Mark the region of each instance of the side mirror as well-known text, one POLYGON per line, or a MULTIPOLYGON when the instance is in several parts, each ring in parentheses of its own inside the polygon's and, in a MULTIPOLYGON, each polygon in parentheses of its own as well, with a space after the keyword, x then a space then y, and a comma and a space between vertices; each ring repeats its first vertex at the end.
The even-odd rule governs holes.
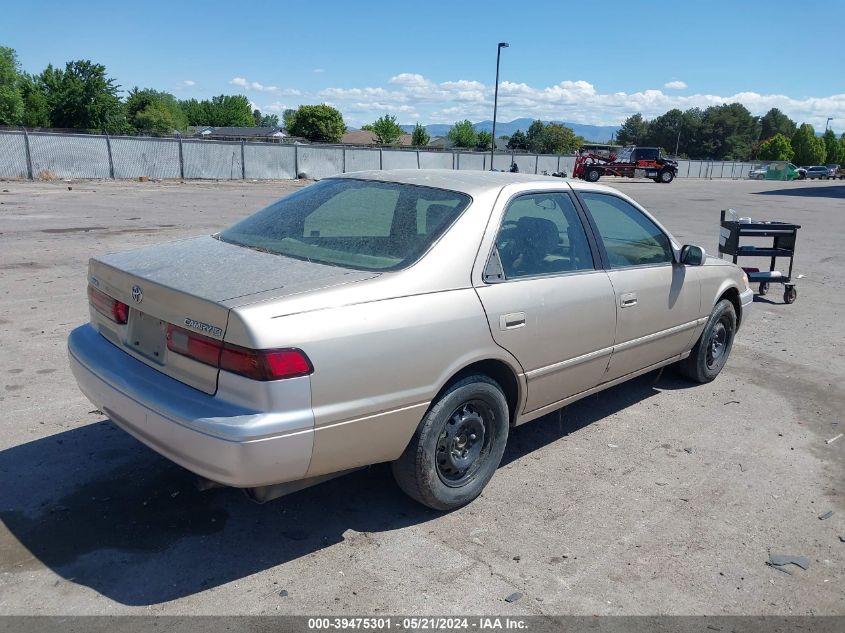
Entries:
POLYGON ((681 248, 680 255, 680 263, 686 265, 695 266, 699 266, 704 264, 706 258, 706 254, 704 249, 698 246, 692 245, 685 245, 681 248))

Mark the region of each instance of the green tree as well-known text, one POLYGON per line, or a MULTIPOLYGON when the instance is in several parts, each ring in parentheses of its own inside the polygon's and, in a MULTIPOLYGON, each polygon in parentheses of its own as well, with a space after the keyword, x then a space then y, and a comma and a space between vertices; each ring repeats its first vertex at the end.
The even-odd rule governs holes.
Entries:
POLYGON ((794 161, 800 165, 815 165, 823 163, 825 159, 826 150, 824 140, 820 138, 816 137, 814 129, 811 125, 805 123, 800 126, 791 139, 791 144, 794 151, 794 161))
POLYGON ((283 113, 282 117, 284 129, 290 133, 291 128, 295 125, 296 110, 292 109, 285 109, 283 113))
POLYGON ((761 160, 784 161, 791 161, 795 153, 789 139, 781 133, 777 133, 762 143, 759 150, 759 157, 761 160))
POLYGON ((411 144, 417 147, 427 146, 431 139, 427 130, 417 122, 414 128, 412 135, 411 144))
POLYGON ((845 167, 845 132, 840 137, 838 144, 839 144, 838 159, 839 157, 839 164, 845 167))
POLYGON ((529 151, 541 153, 543 151, 545 124, 539 120, 535 120, 529 127, 526 135, 526 139, 529 151))
POLYGON ((0 125, 19 125, 24 117, 24 100, 21 94, 19 82, 19 66, 15 50, 7 47, 0 47, 0 125))
POLYGON ((275 128, 279 128, 279 119, 277 114, 262 114, 260 110, 256 109, 253 112, 254 125, 257 127, 268 128, 266 127, 275 128))
POLYGON ((507 144, 507 148, 511 150, 523 150, 523 151, 528 149, 528 142, 525 134, 520 130, 518 130, 512 134, 508 140, 507 144))
POLYGON ((135 87, 129 91, 124 104, 128 124, 138 131, 157 135, 170 134, 176 131, 184 130, 188 124, 188 118, 176 98, 171 94, 150 89, 140 89, 135 87))
POLYGON ((179 104, 187 120, 187 124, 191 126, 202 126, 211 125, 211 115, 208 106, 211 104, 207 101, 202 101, 192 98, 192 99, 179 101, 179 104))
POLYGON ((447 136, 452 142, 455 147, 464 148, 474 148, 477 144, 478 140, 476 132, 471 121, 467 120, 457 122, 448 132, 447 136))
POLYGON ((288 117, 286 110, 285 115, 286 128, 291 135, 302 137, 315 142, 335 143, 339 142, 346 129, 341 113, 333 107, 325 104, 318 105, 301 105, 292 116, 288 117))
POLYGON ((629 145, 641 145, 645 144, 649 133, 649 123, 643 117, 641 113, 637 113, 628 117, 623 123, 616 137, 617 143, 624 146, 629 145))
POLYGON ((245 95, 221 95, 212 97, 210 110, 212 117, 212 125, 219 127, 254 127, 255 122, 253 118, 249 100, 245 95))
POLYGON ((133 125, 138 131, 157 136, 161 136, 174 133, 176 131, 182 129, 174 118, 174 113, 161 102, 156 101, 149 104, 141 111, 136 113, 133 119, 133 125))
POLYGON ((388 114, 386 114, 375 120, 372 126, 372 132, 374 133, 376 142, 381 145, 391 145, 398 142, 403 133, 402 129, 396 122, 396 117, 388 114))
POLYGON ((24 104, 24 111, 21 124, 27 127, 50 127, 49 108, 43 88, 37 78, 27 73, 21 73, 19 80, 19 85, 24 104))
POLYGON ((544 126, 538 147, 540 153, 549 154, 568 154, 572 153, 580 147, 584 142, 583 138, 574 134, 573 130, 565 125, 552 123, 544 126))
POLYGON ((700 147, 701 157, 719 160, 749 160, 751 156, 760 133, 760 123, 742 104, 736 103, 708 107, 704 112, 701 125, 701 143, 700 147))
POLYGON ((772 108, 760 119, 761 131, 760 137, 764 140, 772 138, 777 134, 780 134, 789 140, 793 136, 797 128, 796 124, 790 118, 777 108, 772 108))
POLYGON ((484 151, 489 151, 492 149, 493 141, 493 137, 491 132, 483 131, 479 131, 477 134, 477 140, 476 149, 484 151))
POLYGON ((839 164, 843 162, 843 156, 840 155, 840 147, 834 131, 828 128, 822 137, 826 151, 826 156, 825 161, 829 164, 839 164))
POLYGON ((209 100, 198 101, 194 99, 179 102, 179 105, 187 120, 187 125, 198 126, 229 127, 255 127, 255 121, 248 97, 241 95, 218 95, 209 100))
POLYGON ((684 113, 679 109, 672 109, 654 119, 648 124, 648 133, 644 143, 650 146, 655 146, 665 148, 673 153, 677 144, 680 154, 680 138, 679 134, 683 136, 684 118, 684 113))
POLYGON ((120 132, 125 131, 127 126, 121 101, 118 96, 119 87, 112 78, 107 77, 105 66, 86 60, 77 60, 66 63, 64 70, 49 65, 38 78, 44 90, 51 123, 56 127, 84 129, 95 131, 120 132))

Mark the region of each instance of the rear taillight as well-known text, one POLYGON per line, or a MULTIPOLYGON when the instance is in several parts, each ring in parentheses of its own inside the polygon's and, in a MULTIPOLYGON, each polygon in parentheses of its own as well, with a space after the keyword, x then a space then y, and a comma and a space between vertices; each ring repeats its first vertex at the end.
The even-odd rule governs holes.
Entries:
POLYGON ((90 285, 88 287, 88 296, 90 304, 99 312, 111 320, 119 324, 126 324, 128 320, 129 306, 113 298, 90 285))
POLYGON ((294 348, 286 349, 254 350, 222 342, 169 323, 167 331, 167 346, 170 351, 183 355, 205 364, 259 381, 271 381, 308 375, 313 372, 313 367, 304 352, 294 348))

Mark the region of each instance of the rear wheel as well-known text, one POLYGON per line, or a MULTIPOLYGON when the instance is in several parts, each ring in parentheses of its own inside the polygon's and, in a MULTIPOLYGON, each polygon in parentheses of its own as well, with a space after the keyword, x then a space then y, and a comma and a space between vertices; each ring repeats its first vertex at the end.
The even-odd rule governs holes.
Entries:
POLYGON ((731 350, 736 330, 736 314, 733 304, 725 299, 718 302, 714 308, 701 336, 688 357, 679 363, 678 368, 682 375, 696 382, 705 383, 712 381, 717 377, 726 363, 731 350))
POLYGON ((671 183, 674 178, 674 172, 669 169, 664 169, 659 173, 658 177, 660 182, 666 184, 671 183))
POLYGON ((405 451, 392 465, 393 474, 400 488, 412 498, 433 509, 446 511, 456 509, 474 500, 491 479, 501 460, 507 440, 509 427, 508 404, 499 385, 487 376, 477 374, 468 376, 450 385, 431 407, 421 422, 405 451))
POLYGON ((598 181, 601 175, 601 171, 596 168, 588 168, 585 173, 585 179, 589 182, 594 182, 598 181))
POLYGON ((767 282, 760 282, 758 290, 758 294, 761 295, 765 295, 768 293, 769 289, 769 283, 767 282))

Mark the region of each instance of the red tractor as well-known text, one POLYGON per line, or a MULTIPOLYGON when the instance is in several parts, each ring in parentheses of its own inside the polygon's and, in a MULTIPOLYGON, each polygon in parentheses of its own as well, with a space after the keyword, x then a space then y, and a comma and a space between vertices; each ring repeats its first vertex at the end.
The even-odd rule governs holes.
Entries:
POLYGON ((589 182, 597 182, 601 176, 613 176, 635 178, 649 178, 660 183, 671 183, 677 174, 678 169, 677 162, 662 157, 659 148, 653 147, 625 147, 617 154, 597 151, 593 148, 585 147, 576 152, 575 165, 573 171, 573 177, 583 179, 589 182))

